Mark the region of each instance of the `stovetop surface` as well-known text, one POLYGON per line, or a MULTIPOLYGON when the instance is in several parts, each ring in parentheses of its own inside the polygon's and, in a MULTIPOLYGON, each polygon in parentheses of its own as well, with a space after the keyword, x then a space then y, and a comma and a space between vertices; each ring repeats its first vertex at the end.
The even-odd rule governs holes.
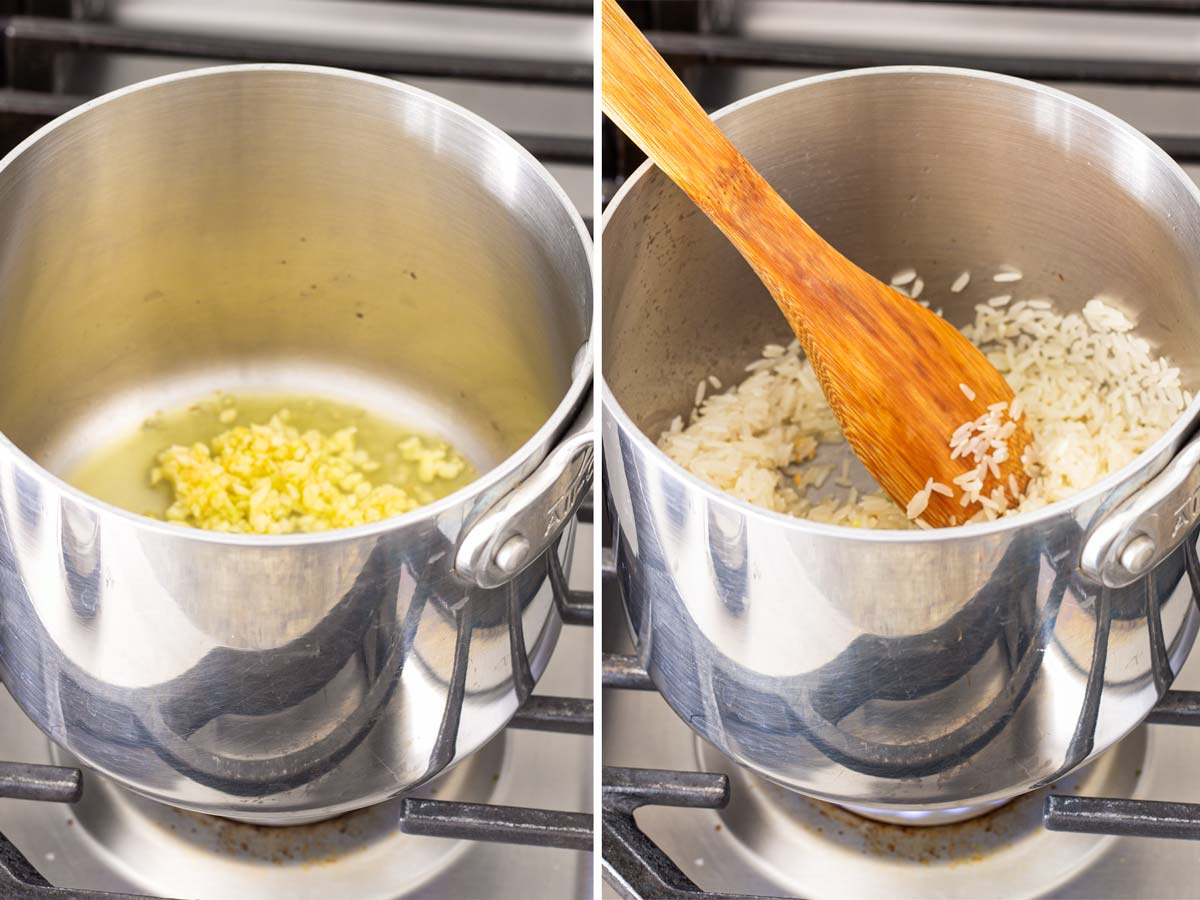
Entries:
MULTIPOLYGON (((262 828, 177 810, 140 797, 85 769, 83 798, 77 806, 0 799, 0 830, 54 886, 202 900, 397 900, 411 898, 557 900, 592 897, 592 853, 404 835, 395 826, 399 803, 393 801, 328 822, 290 828, 262 828)), ((585 736, 510 729, 416 794, 450 800, 586 812, 592 809, 592 741, 585 736)), ((564 625, 555 653, 534 693, 583 698, 592 697, 592 628, 564 625)), ((0 761, 76 765, 49 742, 0 687, 0 761)), ((578 590, 590 586, 592 527, 579 525, 569 583, 578 590)))
MULTIPOLYGON (((731 803, 726 811, 649 807, 637 812, 638 825, 704 890, 823 900, 872 897, 983 898, 1053 897, 1065 900, 1200 898, 1200 843, 1182 840, 1107 837, 1046 831, 1040 824, 1043 791, 1017 801, 977 821, 931 829, 901 828, 873 823, 766 783, 701 743, 656 692, 606 689, 602 701, 604 765, 727 772, 731 777, 731 803)), ((1200 734, 1188 727, 1142 726, 1084 770, 1057 783, 1054 793, 1192 802, 1200 801, 1200 734)), ((607 590, 603 610, 605 652, 632 653, 619 601, 607 590)), ((1200 654, 1194 653, 1172 687, 1182 690, 1200 689, 1200 654)), ((618 896, 605 884, 603 897, 618 896)))

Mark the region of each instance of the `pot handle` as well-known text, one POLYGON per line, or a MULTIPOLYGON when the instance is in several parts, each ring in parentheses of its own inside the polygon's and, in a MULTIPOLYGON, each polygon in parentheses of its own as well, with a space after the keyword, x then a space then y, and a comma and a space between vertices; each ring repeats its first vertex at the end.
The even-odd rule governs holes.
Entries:
POLYGON ((1133 583, 1177 549, 1200 518, 1200 438, 1195 438, 1163 470, 1095 526, 1084 543, 1079 567, 1086 577, 1115 589, 1133 583))
POLYGON ((459 576, 484 588, 495 588, 507 583, 552 546, 565 526, 574 516, 591 481, 593 468, 594 408, 593 396, 590 391, 574 423, 528 479, 498 501, 470 526, 460 540, 455 559, 455 568, 459 576))

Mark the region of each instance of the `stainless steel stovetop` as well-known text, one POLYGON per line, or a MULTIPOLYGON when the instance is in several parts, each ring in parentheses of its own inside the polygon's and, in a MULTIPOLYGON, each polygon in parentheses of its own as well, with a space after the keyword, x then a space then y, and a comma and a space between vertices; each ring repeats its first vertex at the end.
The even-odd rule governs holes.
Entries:
MULTIPOLYGON (((606 688, 602 700, 604 765, 727 773, 731 781, 731 803, 723 810, 646 807, 636 814, 641 829, 700 887, 708 891, 825 900, 886 897, 892 900, 939 898, 973 900, 1048 897, 1078 900, 1200 898, 1200 844, 1170 839, 1109 837, 1046 831, 1041 823, 1044 790, 1019 799, 987 815, 954 825, 923 828, 880 824, 779 788, 742 769, 696 738, 656 692, 606 688)), ((1200 733, 1190 727, 1142 726, 1088 767, 1054 785, 1054 793, 1191 802, 1200 801, 1200 733)), ((605 653, 632 653, 619 597, 606 590, 603 617, 603 642, 605 653)), ((1200 654, 1194 653, 1172 688, 1200 690, 1200 654)), ((603 897, 619 896, 606 884, 603 897)))
MULTIPOLYGON (((76 805, 0 799, 0 830, 55 887, 140 893, 193 900, 399 900, 403 898, 558 900, 592 897, 593 863, 592 853, 406 835, 397 828, 399 801, 392 801, 323 823, 281 828, 253 826, 178 810, 138 796, 85 769, 83 799, 76 805)), ((587 812, 593 807, 592 744, 591 737, 509 729, 416 795, 448 800, 587 812)), ((534 693, 586 698, 592 696, 592 628, 564 625, 553 659, 534 693)), ((53 746, 0 688, 0 760, 76 766, 77 762, 53 746)), ((571 588, 590 591, 592 566, 592 526, 579 524, 570 572, 571 588)))

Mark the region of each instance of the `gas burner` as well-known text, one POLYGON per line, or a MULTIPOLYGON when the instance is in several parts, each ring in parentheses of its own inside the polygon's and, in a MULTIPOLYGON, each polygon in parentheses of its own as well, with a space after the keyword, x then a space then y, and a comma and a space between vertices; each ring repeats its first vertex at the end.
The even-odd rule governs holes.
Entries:
POLYGON ((1200 840, 1200 784, 1195 777, 1195 728, 1200 726, 1200 655, 1195 654, 1144 724, 1082 770, 967 821, 940 827, 884 824, 784 789, 741 767, 698 739, 658 693, 632 649, 623 620, 612 551, 604 550, 604 639, 611 652, 604 655, 603 870, 607 896, 680 900, 761 900, 765 898, 899 897, 983 898, 1051 896, 1064 900, 1127 897, 1195 898, 1195 840, 1200 840))
POLYGON ((933 827, 954 824, 984 815, 1010 802, 1011 798, 970 805, 936 809, 890 809, 848 804, 837 804, 843 809, 860 817, 887 824, 907 826, 933 827))
POLYGON ((936 825, 887 824, 785 789, 733 763, 709 745, 696 739, 697 765, 701 771, 726 773, 730 780, 730 804, 711 814, 757 866, 770 872, 772 880, 796 895, 816 900, 849 896, 905 898, 979 898, 993 885, 1003 885, 1006 899, 1046 896, 1093 861, 1114 838, 1107 836, 1050 832, 1042 826, 1044 798, 1051 793, 1090 796, 1135 796, 1149 745, 1144 727, 1089 765, 1043 789, 1003 803, 959 823, 936 825))
MULTIPOLYGON (((290 900, 321 900, 336 896, 351 896, 361 900, 395 900, 398 890, 413 893, 457 862, 470 842, 407 834, 400 830, 404 800, 399 798, 317 823, 285 827, 252 825, 174 808, 143 797, 98 774, 90 772, 82 798, 74 807, 60 809, 62 817, 76 823, 63 831, 64 853, 95 855, 145 893, 170 897, 286 897, 290 900)), ((503 733, 484 748, 409 797, 486 803, 506 787, 512 776, 506 749, 507 736, 503 733)), ((52 754, 59 765, 76 766, 80 763, 58 749, 52 754)))
MULTIPOLYGON (((30 898, 187 897, 199 900, 354 897, 366 900, 420 900, 438 897, 481 896, 551 898, 591 895, 592 814, 568 811, 591 802, 590 762, 591 701, 577 696, 590 686, 590 673, 578 663, 591 657, 591 628, 564 627, 557 652, 540 685, 572 696, 535 694, 518 712, 507 730, 425 787, 410 795, 318 823, 289 827, 256 826, 172 808, 136 795, 95 771, 78 771, 76 759, 51 745, 0 686, 0 759, 20 759, 33 765, 0 765, 0 798, 0 828, 0 897, 9 898, 13 884, 30 898)), ((564 616, 578 625, 589 625, 591 609, 581 593, 565 597, 564 616)))

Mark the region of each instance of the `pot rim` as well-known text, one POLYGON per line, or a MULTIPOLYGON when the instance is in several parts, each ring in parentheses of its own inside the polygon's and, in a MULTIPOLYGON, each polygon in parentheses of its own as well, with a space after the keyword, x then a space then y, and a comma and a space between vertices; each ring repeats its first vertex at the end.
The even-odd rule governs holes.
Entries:
MULTIPOLYGON (((670 458, 635 424, 620 405, 601 372, 600 383, 603 413, 611 417, 641 450, 648 453, 691 488, 704 494, 708 501, 772 524, 831 538, 848 539, 871 544, 924 543, 982 538, 999 535, 1064 515, 1071 515, 1082 505, 1107 494, 1144 468, 1149 460, 1169 449, 1200 419, 1200 391, 1171 426, 1154 443, 1125 466, 1100 481, 1074 495, 1041 508, 985 522, 932 530, 864 529, 825 524, 769 510, 740 499, 709 484, 670 458)), ((901 65, 842 70, 799 79, 751 94, 712 113, 711 118, 715 121, 765 98, 823 82, 855 78, 940 75, 971 81, 997 82, 1051 98, 1084 111, 1139 142, 1152 155, 1168 165, 1200 208, 1200 189, 1168 154, 1135 127, 1101 108, 1064 91, 1022 78, 960 67, 901 65)), ((618 189, 601 219, 600 239, 603 246, 603 235, 621 201, 655 165, 647 159, 618 189)))
MULTIPOLYGON (((117 517, 132 526, 168 536, 214 544, 254 547, 312 546, 373 537, 419 521, 436 518, 452 508, 478 500, 486 492, 503 482, 527 462, 540 460, 539 448, 552 448, 556 437, 571 423, 592 383, 594 341, 598 329, 594 291, 592 314, 582 348, 576 351, 571 384, 547 419, 522 445, 477 479, 431 504, 373 523, 318 532, 276 535, 241 534, 212 531, 150 518, 102 501, 71 485, 36 462, 0 430, 0 450, 11 452, 19 469, 94 513, 117 517)), ((201 67, 144 80, 103 95, 71 109, 28 136, 0 160, 0 176, 28 149, 68 122, 127 95, 181 81, 240 72, 288 72, 374 84, 436 106, 487 133, 528 164, 559 201, 573 223, 594 284, 592 241, 581 216, 564 190, 536 158, 507 133, 480 116, 433 93, 399 81, 335 67, 296 64, 256 63, 201 67)))

